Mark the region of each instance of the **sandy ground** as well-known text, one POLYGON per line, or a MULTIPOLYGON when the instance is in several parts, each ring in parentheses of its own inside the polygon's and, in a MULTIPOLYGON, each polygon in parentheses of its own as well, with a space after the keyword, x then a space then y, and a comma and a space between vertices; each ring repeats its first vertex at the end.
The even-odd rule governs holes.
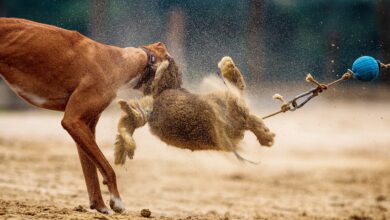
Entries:
MULTIPOLYGON (((151 209, 153 219, 352 219, 356 220, 371 219, 390 219, 390 103, 373 102, 365 103, 359 102, 345 103, 340 101, 331 103, 315 101, 300 111, 279 116, 266 121, 270 128, 277 133, 276 144, 271 148, 261 148, 253 135, 248 133, 242 143, 241 153, 250 159, 262 161, 259 165, 243 164, 237 161, 231 154, 214 152, 191 152, 167 146, 151 135, 147 127, 137 131, 135 136, 138 146, 134 160, 130 161, 123 167, 115 167, 121 194, 128 210, 126 214, 103 215, 88 209, 88 202, 86 190, 75 146, 60 124, 61 114, 43 110, 28 112, 0 112, 0 219, 141 219, 140 210, 146 208, 151 209)), ((113 148, 118 112, 109 111, 104 113, 97 130, 98 142, 109 161, 113 162, 113 148)), ((105 200, 109 199, 106 187, 102 186, 105 200)), ((262 115, 271 112, 271 108, 257 112, 262 115)))

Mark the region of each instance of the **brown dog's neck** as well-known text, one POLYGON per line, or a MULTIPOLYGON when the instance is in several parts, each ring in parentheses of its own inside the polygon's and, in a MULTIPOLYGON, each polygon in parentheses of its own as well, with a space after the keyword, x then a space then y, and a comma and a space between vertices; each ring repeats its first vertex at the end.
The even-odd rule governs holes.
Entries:
POLYGON ((140 77, 140 78, 137 83, 134 87, 134 89, 139 89, 151 79, 154 79, 156 71, 155 67, 154 69, 154 65, 155 65, 157 60, 156 56, 152 51, 145 47, 141 47, 141 48, 147 55, 147 63, 144 69, 144 71, 140 77))
POLYGON ((117 76, 115 81, 117 81, 119 87, 122 86, 138 76, 138 75, 143 74, 148 64, 148 55, 143 49, 139 48, 132 47, 128 47, 126 48, 121 49, 121 60, 119 68, 120 68, 119 75, 117 76))

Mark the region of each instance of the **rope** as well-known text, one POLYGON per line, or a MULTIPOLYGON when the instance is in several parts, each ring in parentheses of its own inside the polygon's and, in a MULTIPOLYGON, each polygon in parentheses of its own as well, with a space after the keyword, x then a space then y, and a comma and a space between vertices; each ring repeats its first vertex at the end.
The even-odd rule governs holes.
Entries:
POLYGON ((386 64, 380 63, 381 70, 382 69, 390 69, 390 64, 386 64))
MULTIPOLYGON (((306 81, 312 83, 316 85, 316 87, 301 94, 297 96, 293 99, 287 102, 284 99, 282 95, 276 94, 273 97, 273 99, 279 100, 283 103, 280 110, 270 114, 263 117, 262 118, 263 120, 288 111, 294 111, 299 108, 303 106, 313 98, 317 96, 325 90, 326 90, 330 87, 343 81, 350 79, 353 75, 352 71, 348 69, 349 70, 345 73, 344 73, 342 77, 334 81, 327 84, 322 84, 315 80, 313 76, 309 73, 306 78, 306 81), (305 98, 302 102, 298 103, 298 101, 303 98, 305 98)), ((386 65, 385 66, 384 64, 385 68, 390 68, 390 64, 386 65)))

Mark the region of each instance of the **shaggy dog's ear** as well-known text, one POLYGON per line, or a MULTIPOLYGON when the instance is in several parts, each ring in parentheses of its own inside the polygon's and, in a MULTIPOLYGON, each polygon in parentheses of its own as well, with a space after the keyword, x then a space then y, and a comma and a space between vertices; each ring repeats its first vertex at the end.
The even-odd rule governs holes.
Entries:
POLYGON ((159 66, 156 72, 155 78, 152 84, 152 85, 156 86, 160 80, 163 74, 167 69, 169 66, 169 62, 170 61, 166 60, 162 62, 159 66))
POLYGON ((123 113, 127 114, 131 111, 129 106, 127 102, 126 101, 121 99, 121 100, 118 101, 119 106, 122 111, 123 111, 123 113))
POLYGON ((153 97, 157 96, 158 95, 165 90, 170 89, 177 89, 181 87, 182 83, 182 75, 178 68, 178 67, 173 59, 169 59, 171 60, 166 60, 161 63, 156 72, 155 78, 152 83, 151 88, 152 93, 153 97))

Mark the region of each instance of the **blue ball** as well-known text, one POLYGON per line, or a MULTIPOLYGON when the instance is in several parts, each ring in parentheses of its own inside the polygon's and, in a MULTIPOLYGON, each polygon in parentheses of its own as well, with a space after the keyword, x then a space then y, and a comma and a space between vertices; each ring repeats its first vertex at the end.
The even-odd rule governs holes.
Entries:
POLYGON ((372 57, 368 56, 362 56, 355 60, 352 66, 352 71, 357 79, 363 81, 371 81, 377 78, 379 74, 379 67, 380 65, 377 60, 372 57))

